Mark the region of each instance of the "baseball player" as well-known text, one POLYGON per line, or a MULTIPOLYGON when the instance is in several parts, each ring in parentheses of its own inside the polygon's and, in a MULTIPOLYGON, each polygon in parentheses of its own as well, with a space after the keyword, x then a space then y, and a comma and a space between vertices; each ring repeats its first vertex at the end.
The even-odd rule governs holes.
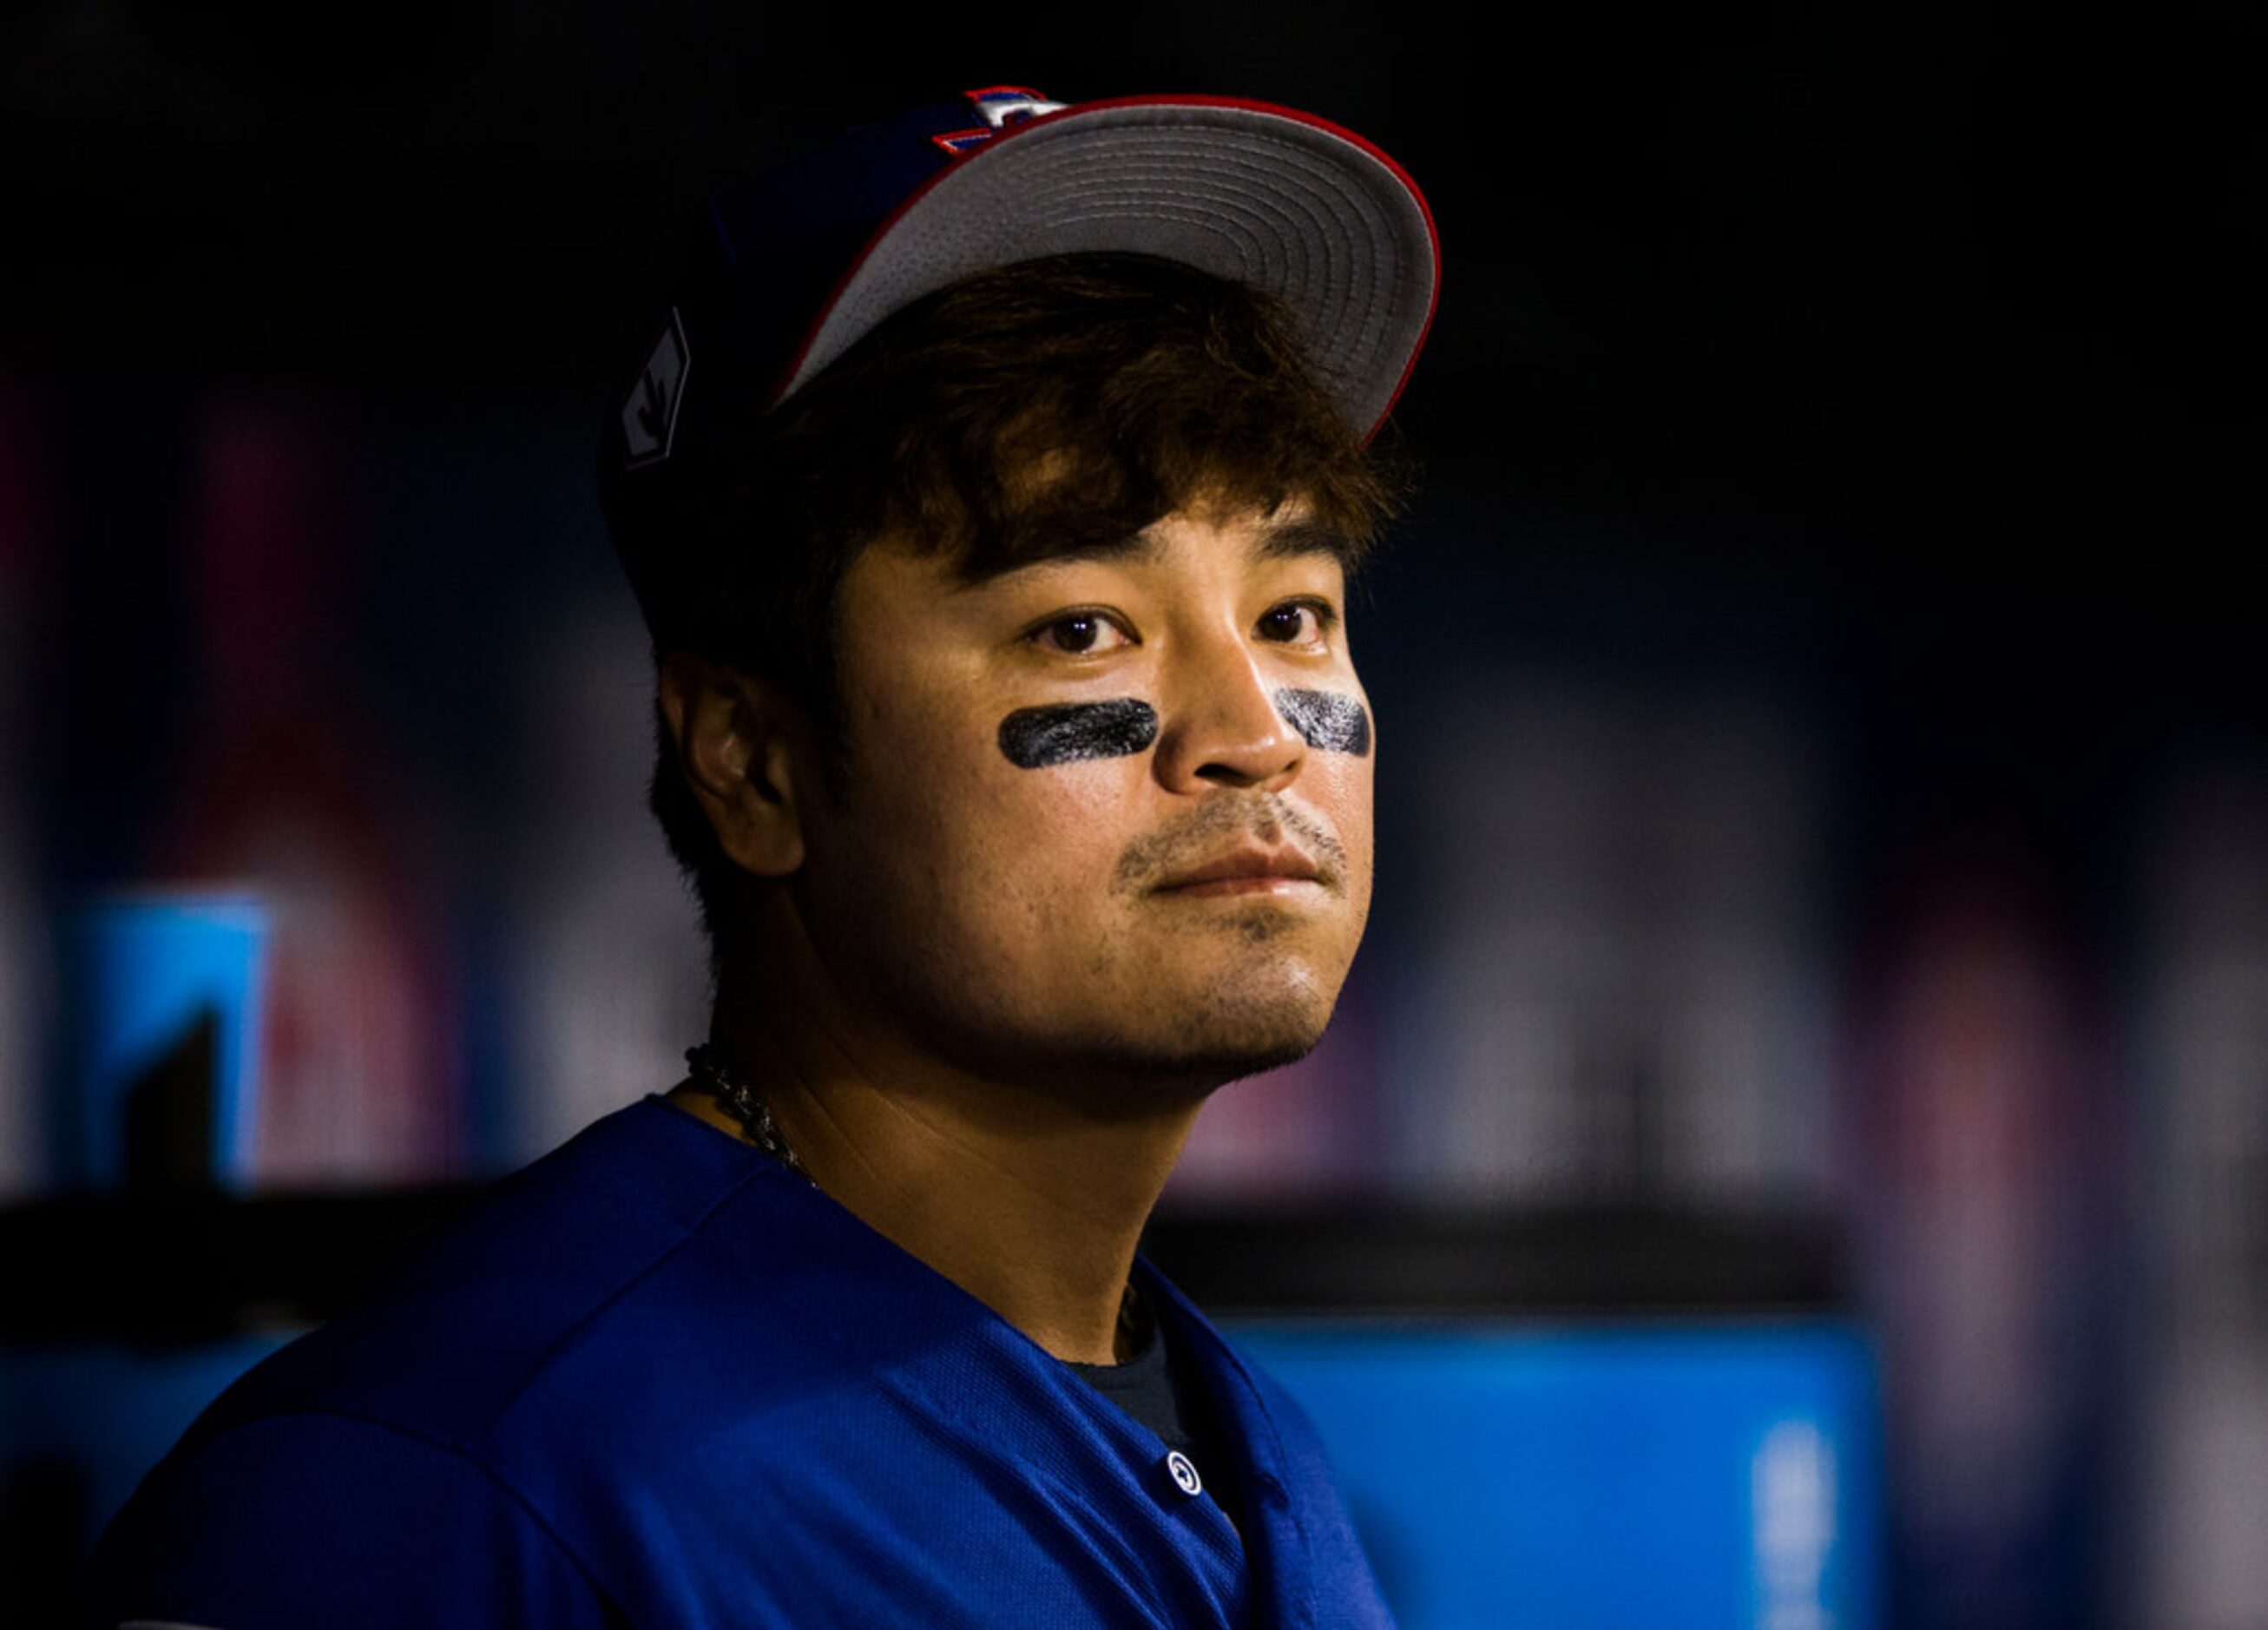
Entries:
POLYGON ((697 895, 715 955, 715 1018, 682 1083, 611 1115, 503 1185, 374 1300, 263 1363, 213 1406, 147 1480, 97 1551, 92 1623, 268 1626, 1371 1626, 1387 1614, 1310 1425, 1137 1251, 1140 1232, 1204 1097, 1225 1081, 1298 1058, 1322 1034, 1364 925, 1371 883, 1372 725, 1345 630, 1346 582, 1385 506, 1366 445, 1410 370, 1434 305, 1436 246, 1416 187, 1364 140, 1304 113, 1213 98, 1139 97, 1064 107, 1021 87, 990 87, 847 134, 711 201, 681 282, 605 436, 602 497, 657 654, 655 811, 697 895))

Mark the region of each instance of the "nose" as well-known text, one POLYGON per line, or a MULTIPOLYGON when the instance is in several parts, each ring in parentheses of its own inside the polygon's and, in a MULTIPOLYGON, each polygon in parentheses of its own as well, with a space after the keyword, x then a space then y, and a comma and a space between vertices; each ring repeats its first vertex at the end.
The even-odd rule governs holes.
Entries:
POLYGON ((1158 778, 1171 791, 1196 793, 1216 788, 1281 790, 1296 779, 1309 748, 1300 735, 1276 710, 1271 682, 1242 638, 1228 634, 1183 648, 1161 698, 1165 704, 1153 762, 1158 778))

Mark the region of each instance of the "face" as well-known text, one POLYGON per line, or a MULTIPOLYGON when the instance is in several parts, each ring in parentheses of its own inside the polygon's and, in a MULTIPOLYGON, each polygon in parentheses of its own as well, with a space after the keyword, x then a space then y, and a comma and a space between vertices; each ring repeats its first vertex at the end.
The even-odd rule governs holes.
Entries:
POLYGON ((841 794, 804 820, 805 860, 791 884, 812 941, 846 999, 929 1054, 1002 1080, 1186 1082, 1199 1088, 1300 1056, 1321 1036, 1360 937, 1372 886, 1372 767, 1367 707, 1345 643, 1344 573, 1336 557, 1297 517, 1171 515, 1120 549, 1033 564, 974 586, 902 546, 870 546, 842 583, 838 646, 847 771, 841 794))

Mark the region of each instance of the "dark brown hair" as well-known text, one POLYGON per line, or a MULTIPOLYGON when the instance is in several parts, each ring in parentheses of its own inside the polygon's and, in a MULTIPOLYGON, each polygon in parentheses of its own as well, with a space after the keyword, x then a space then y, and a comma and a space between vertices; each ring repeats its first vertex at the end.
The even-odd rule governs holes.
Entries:
MULTIPOLYGON (((895 313, 772 413, 731 428, 699 454, 697 499, 679 506, 672 604, 650 607, 659 659, 682 649, 776 682, 809 709, 823 734, 837 732, 834 601, 843 574, 865 542, 883 535, 942 556, 972 581, 1068 549, 1122 539, 1181 509, 1268 513, 1296 498, 1343 545, 1351 571, 1392 507, 1390 483, 1294 337, 1288 315, 1268 296, 1172 261, 1132 254, 1076 254, 982 271, 895 313)), ((658 722, 659 753, 649 798, 720 956, 736 874, 685 784, 666 726, 658 722)))

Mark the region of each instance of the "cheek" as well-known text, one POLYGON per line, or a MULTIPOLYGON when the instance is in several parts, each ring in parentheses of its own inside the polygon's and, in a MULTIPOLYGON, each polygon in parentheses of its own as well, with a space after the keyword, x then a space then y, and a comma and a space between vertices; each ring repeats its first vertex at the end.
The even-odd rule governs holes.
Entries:
POLYGON ((1146 755, 1088 759, 1027 771, 1012 765, 995 749, 988 762, 979 754, 964 780, 976 840, 993 859, 994 866, 1046 887, 1089 886, 1108 880, 1125 844, 1137 835, 1128 828, 1129 810, 1138 808, 1150 763, 1146 755))
POLYGON ((1120 830, 1148 771, 1146 753, 1090 757, 1026 769, 1011 761, 1001 747, 1001 717, 944 704, 954 698, 876 697, 863 704, 853 744, 851 806, 859 817, 859 838, 883 864, 934 898, 968 892, 1004 904, 1057 890, 1066 882, 1108 876, 1129 834, 1120 830))
POLYGON ((907 878, 901 896, 922 898, 954 978, 1001 1003, 1041 1002, 1091 963, 1115 924, 1112 878, 1129 837, 1125 821, 1139 791, 1128 784, 1148 763, 1144 757, 1084 761, 1039 771, 1020 771, 991 747, 989 758, 973 751, 952 786, 953 808, 941 813, 938 842, 922 855, 925 874, 907 878))
POLYGON ((1346 852, 1350 879, 1366 900, 1373 862, 1374 757, 1320 753, 1311 756, 1294 796, 1309 805, 1327 821, 1346 852))

